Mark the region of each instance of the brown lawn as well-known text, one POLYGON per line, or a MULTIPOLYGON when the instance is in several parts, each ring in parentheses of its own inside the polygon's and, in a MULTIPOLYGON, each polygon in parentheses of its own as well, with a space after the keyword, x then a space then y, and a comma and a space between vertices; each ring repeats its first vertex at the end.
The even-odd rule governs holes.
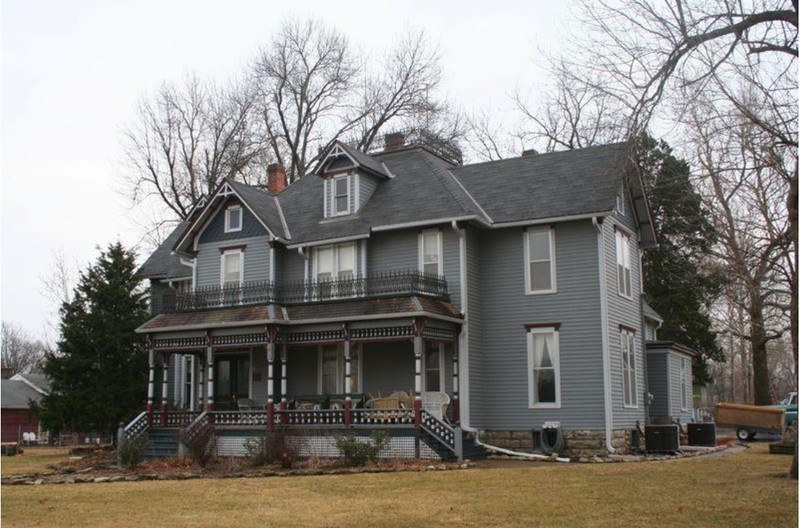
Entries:
POLYGON ((28 526, 182 526, 205 527, 230 526, 625 526, 798 526, 798 484, 785 478, 791 458, 767 453, 767 445, 761 444, 739 454, 642 463, 578 465, 538 464, 529 468, 294 477, 28 486, 4 486, 2 490, 2 521, 5 526, 21 527, 28 526))
POLYGON ((18 474, 51 471, 46 467, 50 464, 66 460, 69 455, 69 448, 31 447, 25 447, 23 453, 19 455, 11 457, 4 456, 0 457, 0 472, 5 476, 18 474))

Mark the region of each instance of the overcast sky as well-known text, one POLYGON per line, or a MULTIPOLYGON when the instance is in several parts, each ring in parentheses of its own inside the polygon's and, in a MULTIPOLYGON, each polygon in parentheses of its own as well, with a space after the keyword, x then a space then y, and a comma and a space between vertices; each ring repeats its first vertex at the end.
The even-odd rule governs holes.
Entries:
POLYGON ((222 81, 237 74, 285 17, 315 15, 345 31, 362 52, 379 54, 397 34, 409 27, 425 28, 440 44, 444 55, 445 87, 452 100, 466 110, 480 106, 495 111, 509 108, 508 96, 516 86, 527 88, 543 78, 536 64, 537 48, 552 49, 560 45, 560 29, 568 16, 566 3, 541 0, 477 2, 457 1, 261 1, 70 1, 5 0, 0 8, 2 66, 1 103, 0 266, 2 320, 19 324, 37 337, 45 337, 45 328, 55 322, 56 307, 43 293, 42 278, 49 275, 57 251, 82 269, 97 257, 96 246, 104 247, 118 239, 128 246, 139 243, 142 231, 135 221, 136 211, 122 194, 121 131, 139 98, 165 80, 177 79, 190 71, 222 81))

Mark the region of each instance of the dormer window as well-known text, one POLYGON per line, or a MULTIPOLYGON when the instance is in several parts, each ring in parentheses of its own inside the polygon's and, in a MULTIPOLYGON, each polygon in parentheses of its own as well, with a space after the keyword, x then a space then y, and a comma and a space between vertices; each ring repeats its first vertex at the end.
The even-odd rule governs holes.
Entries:
POLYGON ((225 227, 224 229, 225 233, 238 232, 242 230, 242 209, 240 205, 228 207, 225 212, 225 227))
POLYGON ((348 214, 350 213, 350 177, 345 175, 346 176, 337 177, 333 178, 332 192, 333 216, 348 214))

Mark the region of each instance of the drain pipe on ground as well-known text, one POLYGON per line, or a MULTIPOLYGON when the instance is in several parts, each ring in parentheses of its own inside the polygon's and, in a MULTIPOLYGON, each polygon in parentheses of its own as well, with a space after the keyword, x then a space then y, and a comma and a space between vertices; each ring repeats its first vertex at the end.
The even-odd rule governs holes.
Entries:
MULTIPOLYGON (((541 460, 553 460, 553 458, 549 456, 531 453, 514 451, 484 443, 479 440, 479 431, 472 428, 463 428, 467 431, 475 434, 475 443, 480 446, 488 450, 511 456, 541 460)), ((569 463, 570 459, 566 457, 556 457, 554 461, 564 463, 569 463)))

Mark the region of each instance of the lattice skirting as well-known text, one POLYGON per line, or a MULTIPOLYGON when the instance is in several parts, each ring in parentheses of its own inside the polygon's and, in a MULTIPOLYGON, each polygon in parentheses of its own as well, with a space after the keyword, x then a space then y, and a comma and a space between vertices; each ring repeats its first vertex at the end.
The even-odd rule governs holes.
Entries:
MULTIPOLYGON (((335 436, 331 434, 309 434, 307 435, 290 436, 286 439, 297 446, 300 457, 305 458, 315 457, 320 458, 339 458, 339 452, 335 444, 335 436)), ((225 457, 239 457, 246 456, 245 442, 248 438, 255 442, 260 436, 240 432, 222 432, 217 435, 216 447, 218 456, 225 457)), ((415 458, 415 450, 416 436, 412 434, 405 435, 393 434, 390 439, 388 446, 380 455, 381 459, 415 458)), ((423 442, 419 442, 420 459, 440 460, 440 456, 423 442)), ((369 432, 356 432, 356 437, 361 441, 370 442, 369 432)))

